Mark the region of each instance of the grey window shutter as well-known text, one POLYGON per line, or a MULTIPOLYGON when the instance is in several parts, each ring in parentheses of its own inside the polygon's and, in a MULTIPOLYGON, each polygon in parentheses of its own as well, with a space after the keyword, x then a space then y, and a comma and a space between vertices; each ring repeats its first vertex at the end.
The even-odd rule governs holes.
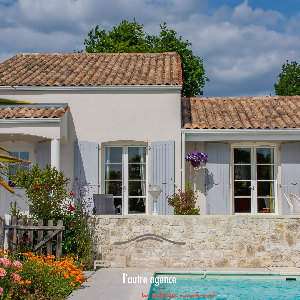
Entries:
POLYGON ((45 142, 37 143, 36 150, 36 161, 38 165, 41 170, 45 168, 46 165, 51 165, 51 141, 47 141, 45 142))
POLYGON ((74 159, 75 157, 74 173, 74 177, 79 179, 78 180, 82 183, 86 182, 90 187, 90 193, 91 193, 90 197, 92 198, 93 194, 98 194, 99 178, 99 152, 98 143, 83 141, 75 141, 75 152, 74 159))
POLYGON ((286 200, 283 194, 287 194, 293 193, 298 196, 300 196, 300 142, 295 142, 293 143, 285 143, 281 145, 281 179, 282 213, 284 215, 289 215, 289 208, 286 200))
MULTIPOLYGON (((175 141, 160 141, 156 142, 151 142, 151 185, 158 185, 163 190, 158 199, 157 206, 157 210, 159 215, 174 215, 173 209, 166 200, 167 196, 172 195, 174 192, 175 163, 175 141)), ((152 203, 152 209, 151 214, 153 210, 153 201, 152 203)))
POLYGON ((206 165, 207 170, 206 171, 206 213, 209 215, 230 215, 230 170, 229 166, 230 162, 230 156, 229 145, 224 143, 206 143, 206 153, 208 156, 208 161, 206 165))

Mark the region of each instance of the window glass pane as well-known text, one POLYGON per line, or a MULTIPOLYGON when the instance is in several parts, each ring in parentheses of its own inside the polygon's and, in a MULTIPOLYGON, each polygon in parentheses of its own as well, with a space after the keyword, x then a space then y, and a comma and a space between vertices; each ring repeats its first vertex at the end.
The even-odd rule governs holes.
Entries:
POLYGON ((235 213, 251 213, 251 198, 235 198, 234 201, 234 207, 235 213))
POLYGON ((146 165, 144 164, 131 164, 127 167, 129 167, 129 180, 145 180, 146 178, 146 165))
POLYGON ((257 164, 274 164, 274 149, 272 148, 258 148, 256 149, 257 159, 257 164))
POLYGON ((114 180, 112 179, 118 180, 122 180, 122 164, 107 164, 105 167, 105 180, 114 180))
POLYGON ((268 181, 258 181, 257 184, 257 197, 262 196, 274 196, 274 182, 272 181, 266 182, 268 181))
POLYGON ((129 196, 146 196, 146 183, 141 181, 129 181, 129 196))
POLYGON ((29 152, 20 152, 19 157, 20 158, 25 160, 29 160, 29 152))
POLYGON ((251 162, 251 148, 235 148, 234 151, 234 163, 237 164, 250 164, 251 162))
POLYGON ((235 181, 234 184, 234 195, 237 196, 251 196, 251 181, 235 181))
POLYGON ((258 213, 275 213, 275 199, 273 198, 258 198, 257 201, 257 207, 258 213))
POLYGON ((21 153, 17 152, 10 152, 10 154, 9 155, 14 157, 19 158, 19 154, 21 153))
POLYGON ((146 199, 144 198, 129 198, 128 201, 129 206, 128 209, 129 214, 138 213, 145 213, 146 211, 145 205, 146 199))
POLYGON ((108 194, 113 194, 115 196, 122 196, 122 181, 109 181, 105 182, 105 193, 108 194))
POLYGON ((146 163, 146 147, 129 147, 128 150, 128 159, 129 163, 146 163))
POLYGON ((249 165, 235 165, 234 168, 234 175, 235 180, 251 180, 251 166, 249 165))
POLYGON ((122 163, 122 147, 106 147, 105 150, 105 162, 108 163, 122 163))
POLYGON ((274 166, 270 165, 257 165, 257 179, 260 180, 274 180, 274 166))

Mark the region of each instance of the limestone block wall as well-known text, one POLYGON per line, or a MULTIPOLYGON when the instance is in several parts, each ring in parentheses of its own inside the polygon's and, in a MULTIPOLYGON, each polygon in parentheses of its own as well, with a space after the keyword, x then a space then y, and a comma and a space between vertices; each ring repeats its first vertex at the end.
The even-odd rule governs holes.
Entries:
POLYGON ((300 217, 296 216, 176 216, 147 216, 136 215, 132 216, 95 216, 93 220, 93 229, 95 258, 100 260, 100 265, 107 267, 157 267, 176 268, 240 267, 300 267, 300 217))

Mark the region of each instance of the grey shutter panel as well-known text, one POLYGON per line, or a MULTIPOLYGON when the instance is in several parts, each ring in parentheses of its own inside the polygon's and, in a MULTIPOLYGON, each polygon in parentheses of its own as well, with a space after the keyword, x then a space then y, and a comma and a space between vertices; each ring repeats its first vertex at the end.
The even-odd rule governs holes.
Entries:
POLYGON ((83 141, 75 141, 75 152, 74 159, 75 157, 74 173, 74 177, 77 177, 80 182, 89 184, 90 190, 90 196, 92 199, 93 194, 98 194, 99 178, 99 152, 98 143, 83 141))
POLYGON ((206 165, 207 170, 206 171, 206 213, 209 215, 230 215, 230 170, 229 166, 230 162, 230 158, 229 145, 224 143, 206 143, 206 153, 208 156, 208 161, 206 165))
POLYGON ((36 161, 38 165, 41 170, 45 168, 46 165, 51 165, 51 141, 47 141, 45 142, 37 143, 36 152, 36 161))
MULTIPOLYGON (((166 200, 167 196, 172 195, 174 192, 175 163, 175 141, 160 141, 156 142, 151 142, 151 185, 158 185, 163 190, 158 199, 157 206, 157 210, 159 215, 174 215, 173 208, 170 206, 166 200)), ((153 200, 152 203, 152 209, 151 214, 153 211, 153 200)))
POLYGON ((286 200, 284 194, 288 195, 288 194, 292 193, 300 197, 300 142, 295 142, 293 143, 285 143, 281 145, 281 186, 282 208, 282 215, 289 215, 289 208, 286 200))

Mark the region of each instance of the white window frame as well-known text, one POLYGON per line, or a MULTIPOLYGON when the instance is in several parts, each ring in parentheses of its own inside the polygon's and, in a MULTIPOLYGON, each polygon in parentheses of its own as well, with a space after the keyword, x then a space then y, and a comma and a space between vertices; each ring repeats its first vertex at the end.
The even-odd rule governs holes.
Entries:
POLYGON ((122 147, 122 177, 123 175, 122 182, 122 214, 129 215, 128 213, 128 174, 125 170, 125 164, 128 171, 128 147, 144 147, 146 150, 146 178, 145 183, 146 187, 145 204, 145 213, 141 213, 131 214, 130 215, 148 215, 148 174, 149 170, 148 157, 148 149, 147 145, 139 144, 106 144, 102 146, 102 150, 103 148, 101 159, 102 159, 101 186, 101 193, 105 194, 105 152, 107 147, 122 147))
POLYGON ((278 215, 279 210, 278 209, 279 203, 278 178, 278 160, 279 148, 277 144, 270 143, 256 142, 250 142, 246 143, 235 143, 231 145, 230 166, 230 187, 231 191, 230 194, 231 202, 230 200, 231 206, 231 215, 265 215, 265 213, 257 213, 257 179, 251 179, 251 186, 254 186, 254 189, 252 193, 251 202, 251 213, 235 213, 234 210, 234 148, 251 148, 251 160, 254 156, 255 160, 251 164, 251 175, 254 173, 256 176, 257 174, 255 170, 256 164, 255 151, 252 151, 258 148, 274 148, 274 189, 275 209, 275 213, 267 213, 267 215, 278 215))

